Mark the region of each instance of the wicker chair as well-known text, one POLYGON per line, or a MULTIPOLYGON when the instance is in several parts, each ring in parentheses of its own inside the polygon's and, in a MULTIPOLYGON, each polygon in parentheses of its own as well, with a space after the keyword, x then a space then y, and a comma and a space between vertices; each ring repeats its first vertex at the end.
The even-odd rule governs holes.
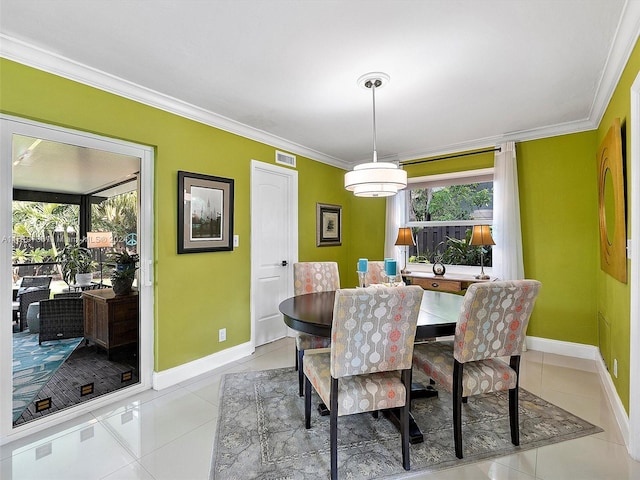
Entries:
POLYGON ((409 415, 412 360, 416 328, 423 292, 420 286, 391 287, 336 290, 332 328, 332 343, 330 352, 308 352, 304 360, 305 390, 305 428, 310 429, 311 391, 313 387, 330 411, 330 444, 331 478, 337 479, 337 441, 339 416, 396 408, 400 408, 403 467, 406 471, 410 469, 409 443, 409 415))
POLYGON ((50 298, 50 288, 30 287, 25 291, 20 293, 17 301, 13 302, 14 320, 19 321, 19 330, 23 331, 27 325, 27 314, 28 308, 31 303, 38 302, 50 298))
POLYGON ((54 300, 55 299, 62 298, 81 298, 82 296, 82 292, 80 291, 78 292, 67 292, 57 293, 53 295, 54 300))
MULTIPOLYGON (((336 262, 299 262, 294 264, 294 294, 297 295, 327 291, 333 291, 340 288, 340 283, 338 266, 336 262)), ((296 339, 295 366, 298 371, 299 389, 299 397, 303 396, 304 375, 303 374, 303 363, 304 351, 308 349, 327 348, 331 345, 331 339, 298 332, 296 339)))
POLYGON ((39 344, 48 340, 58 340, 68 338, 84 337, 84 328, 83 299, 79 297, 64 297, 40 301, 40 323, 39 344))

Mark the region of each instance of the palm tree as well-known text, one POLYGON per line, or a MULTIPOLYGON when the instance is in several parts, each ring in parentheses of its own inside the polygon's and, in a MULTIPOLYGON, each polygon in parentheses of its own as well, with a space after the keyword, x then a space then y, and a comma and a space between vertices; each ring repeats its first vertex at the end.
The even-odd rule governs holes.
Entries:
POLYGON ((98 231, 112 231, 115 241, 122 241, 128 234, 137 232, 137 192, 133 191, 109 198, 92 208, 92 229, 98 231))

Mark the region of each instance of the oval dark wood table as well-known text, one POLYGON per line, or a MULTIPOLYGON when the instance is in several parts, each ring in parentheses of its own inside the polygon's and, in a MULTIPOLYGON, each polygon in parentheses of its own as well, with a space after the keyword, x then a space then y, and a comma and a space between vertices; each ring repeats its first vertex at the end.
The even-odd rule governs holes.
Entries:
MULTIPOLYGON (((294 330, 318 336, 330 337, 335 297, 335 291, 328 291, 300 295, 289 298, 280 303, 279 310, 283 315, 285 324, 294 330)), ((444 292, 425 290, 423 296, 417 326, 416 339, 423 339, 451 335, 455 334, 455 327, 463 300, 463 296, 444 292)), ((411 395, 413 399, 437 395, 437 391, 412 384, 411 395)), ((423 441, 423 435, 414 420, 410 416, 410 442, 415 444, 423 441)), ((321 414, 327 414, 326 407, 320 406, 321 414)), ((395 424, 397 420, 392 413, 390 417, 395 424)))
MULTIPOLYGON (((280 302, 279 309, 284 317, 284 322, 292 329, 317 336, 330 337, 335 297, 335 291, 326 291, 295 296, 280 302)), ((441 336, 454 335, 455 327, 462 302, 463 296, 444 292, 425 290, 423 296, 418 322, 416 338, 431 338, 441 336)))

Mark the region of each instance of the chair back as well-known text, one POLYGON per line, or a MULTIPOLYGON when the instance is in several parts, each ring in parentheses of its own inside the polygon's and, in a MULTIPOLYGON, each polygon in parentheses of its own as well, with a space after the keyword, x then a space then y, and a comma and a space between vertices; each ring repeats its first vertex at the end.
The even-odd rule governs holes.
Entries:
POLYGON ((299 262, 294 264, 294 294, 298 295, 326 291, 333 291, 340 288, 340 282, 337 262, 299 262))
POLYGON ((474 283, 467 289, 456 327, 454 347, 454 358, 462 363, 497 357, 517 355, 521 353, 528 324, 541 284, 535 280, 516 280, 481 283, 474 283))
POLYGON ((412 365, 413 349, 417 323, 424 289, 418 286, 405 286, 403 287, 391 287, 351 289, 341 289, 336 291, 332 329, 331 364, 331 375, 335 378, 379 372, 410 369, 412 365))
POLYGON ((384 283, 385 277, 386 275, 384 267, 384 261, 369 261, 368 264, 368 270, 365 276, 365 287, 373 284, 380 284, 384 283))
POLYGON ((20 288, 25 288, 38 287, 49 288, 52 278, 51 276, 26 276, 21 279, 20 288))

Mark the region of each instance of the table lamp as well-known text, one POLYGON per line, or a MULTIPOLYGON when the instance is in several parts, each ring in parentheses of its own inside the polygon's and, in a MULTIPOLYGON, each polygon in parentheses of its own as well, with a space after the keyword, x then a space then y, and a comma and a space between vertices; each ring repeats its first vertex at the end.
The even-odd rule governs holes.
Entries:
MULTIPOLYGON (((472 246, 478 246, 482 247, 491 245, 496 245, 492 237, 489 225, 475 225, 473 228, 471 238, 469 244, 472 246)), ((484 265, 483 260, 484 254, 484 250, 485 249, 481 248, 480 252, 481 256, 481 270, 480 274, 475 276, 476 279, 489 279, 490 277, 484 273, 484 265)))
POLYGON ((401 271, 402 274, 410 273, 407 269, 407 258, 408 250, 410 246, 415 246, 415 242, 410 227, 401 227, 399 229, 397 238, 395 242, 396 246, 405 246, 405 262, 404 267, 401 271))
POLYGON ((100 285, 104 284, 103 283, 103 275, 102 248, 109 248, 113 246, 113 236, 112 232, 87 232, 87 248, 99 248, 100 279, 100 285))

